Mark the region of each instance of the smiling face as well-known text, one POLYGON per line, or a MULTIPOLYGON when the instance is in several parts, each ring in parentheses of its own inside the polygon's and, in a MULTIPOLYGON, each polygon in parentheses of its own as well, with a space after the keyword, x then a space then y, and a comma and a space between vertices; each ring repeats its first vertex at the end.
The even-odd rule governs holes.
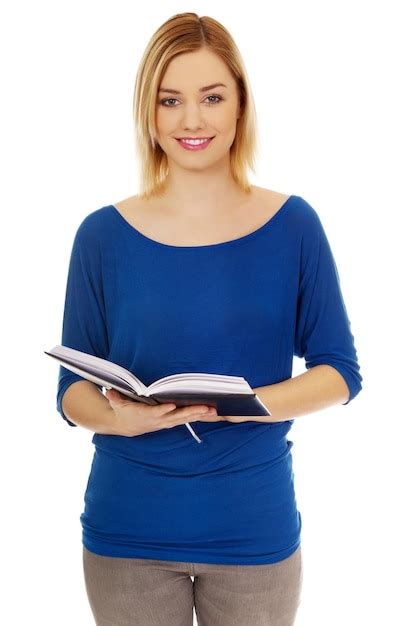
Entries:
POLYGON ((172 59, 162 79, 157 96, 156 111, 157 141, 166 154, 168 162, 172 161, 178 166, 188 169, 205 169, 221 160, 229 157, 229 150, 235 138, 237 120, 240 114, 239 91, 235 80, 228 67, 221 58, 208 49, 201 49, 195 52, 181 54, 172 59), (214 138, 200 146, 184 144, 179 138, 214 138))

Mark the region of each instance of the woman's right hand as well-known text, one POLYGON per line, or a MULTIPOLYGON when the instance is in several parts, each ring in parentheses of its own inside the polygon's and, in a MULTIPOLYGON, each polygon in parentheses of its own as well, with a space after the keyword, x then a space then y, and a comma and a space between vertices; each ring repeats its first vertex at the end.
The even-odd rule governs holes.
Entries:
POLYGON ((217 414, 216 409, 202 405, 195 405, 184 407, 176 408, 174 403, 164 403, 156 405, 148 405, 144 403, 132 400, 120 393, 114 389, 106 390, 106 397, 115 414, 115 418, 117 422, 116 430, 118 435, 131 437, 168 428, 170 428, 190 422, 199 421, 224 421, 225 418, 217 414), (212 409, 214 413, 201 411, 208 408, 212 409))

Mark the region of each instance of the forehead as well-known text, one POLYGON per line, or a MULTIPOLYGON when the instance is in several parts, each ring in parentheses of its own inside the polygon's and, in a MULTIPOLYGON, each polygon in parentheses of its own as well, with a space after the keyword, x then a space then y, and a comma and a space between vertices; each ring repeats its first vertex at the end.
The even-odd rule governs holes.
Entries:
POLYGON ((178 55, 171 60, 160 82, 160 87, 166 87, 182 91, 187 90, 197 91, 204 86, 212 85, 216 83, 223 83, 228 89, 233 83, 233 77, 226 63, 217 55, 211 51, 206 49, 202 49, 189 53, 183 53, 178 55))

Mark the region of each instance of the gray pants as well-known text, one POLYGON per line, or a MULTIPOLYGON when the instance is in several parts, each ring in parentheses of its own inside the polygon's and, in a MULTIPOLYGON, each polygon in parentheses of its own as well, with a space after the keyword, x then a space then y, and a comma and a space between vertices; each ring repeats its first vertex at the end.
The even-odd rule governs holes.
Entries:
POLYGON ((235 565, 191 563, 148 559, 110 557, 95 554, 83 547, 83 563, 85 584, 88 598, 97 626, 193 626, 193 606, 199 626, 293 626, 300 601, 303 573, 301 545, 287 558, 276 563, 263 565, 235 565))

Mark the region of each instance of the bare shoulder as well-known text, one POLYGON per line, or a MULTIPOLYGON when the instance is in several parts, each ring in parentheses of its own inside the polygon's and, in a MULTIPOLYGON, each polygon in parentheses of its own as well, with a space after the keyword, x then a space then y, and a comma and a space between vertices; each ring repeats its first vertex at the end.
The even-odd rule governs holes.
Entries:
POLYGON ((254 189, 258 191, 260 194, 264 194, 265 198, 270 198, 276 202, 281 200, 285 201, 290 195, 283 192, 281 192, 274 190, 262 187, 258 187, 254 186, 254 189))
POLYGON ((152 231, 155 226, 157 226, 158 220, 157 218, 158 214, 156 210, 157 205, 154 199, 144 199, 137 194, 123 199, 113 204, 113 205, 127 222, 139 230, 145 231, 146 235, 148 230, 152 231))
POLYGON ((261 187, 253 186, 253 192, 257 202, 259 206, 265 206, 267 211, 271 210, 272 211, 279 210, 283 206, 290 196, 292 194, 287 194, 270 189, 261 187))
POLYGON ((131 211, 133 210, 137 211, 142 208, 145 209, 149 205, 151 201, 147 201, 143 199, 138 195, 132 195, 117 202, 112 204, 119 212, 125 216, 128 216, 131 211))

